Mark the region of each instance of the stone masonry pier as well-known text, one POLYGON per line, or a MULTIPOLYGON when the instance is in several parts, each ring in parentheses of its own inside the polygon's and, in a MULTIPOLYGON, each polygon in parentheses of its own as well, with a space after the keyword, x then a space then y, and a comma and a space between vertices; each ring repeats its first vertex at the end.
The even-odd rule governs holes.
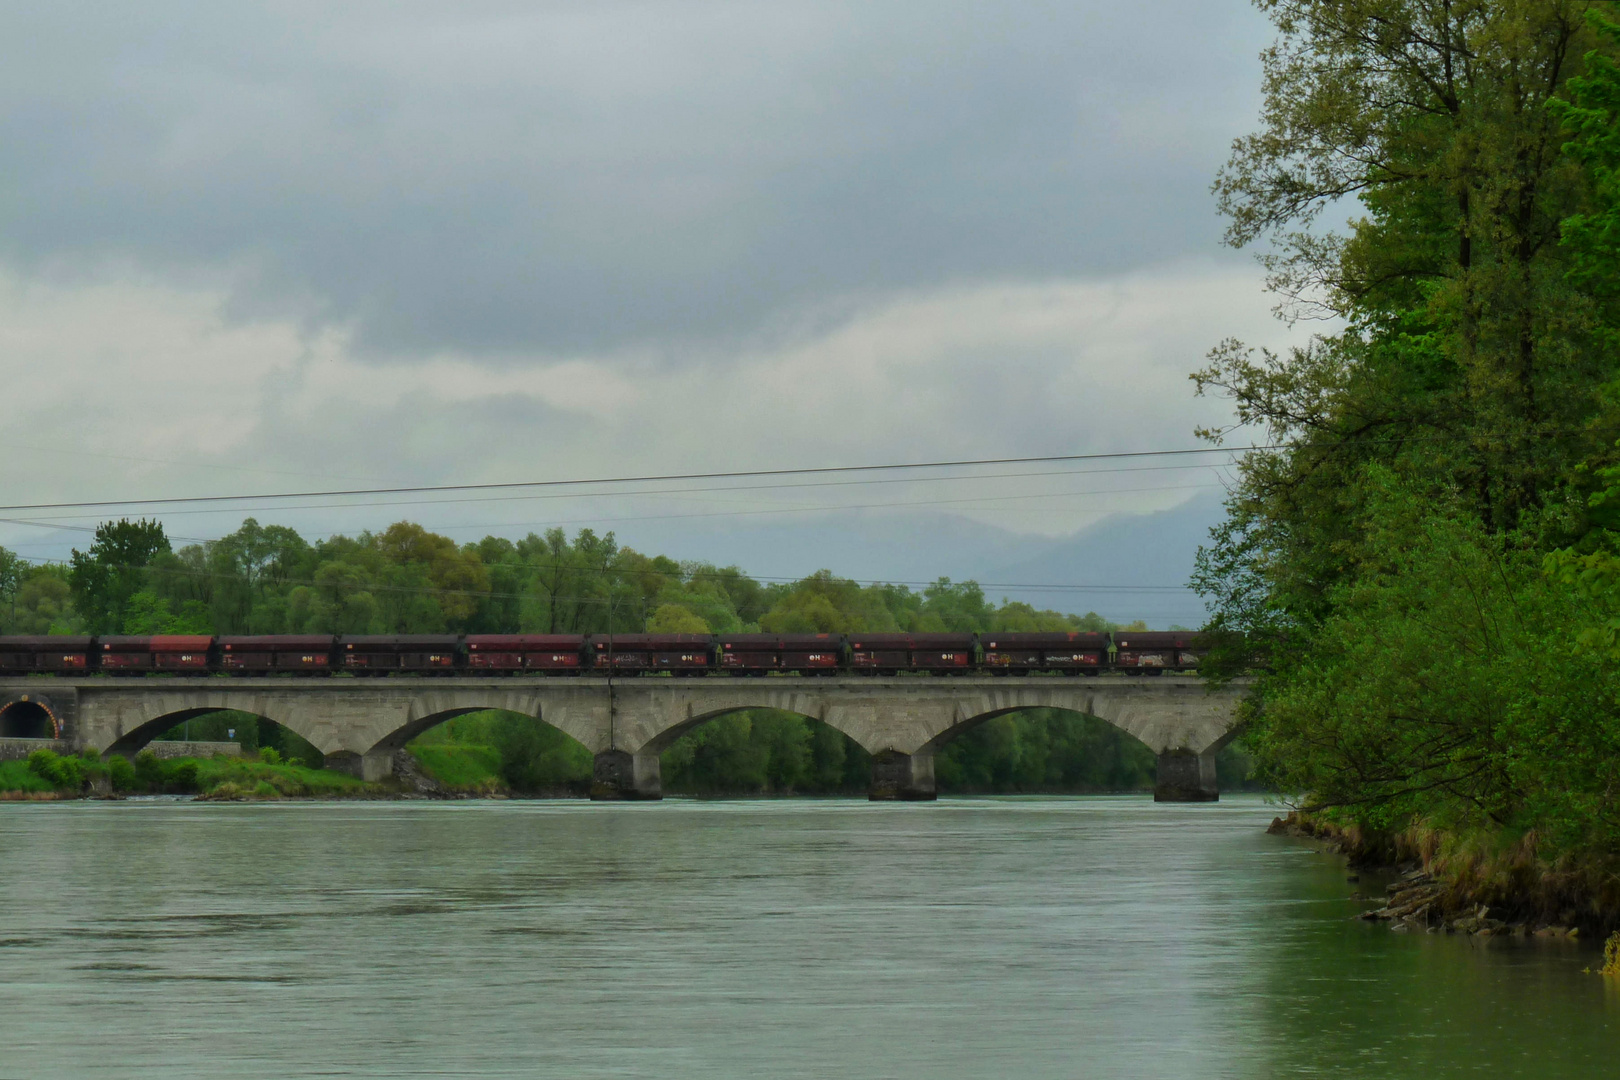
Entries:
POLYGON ((0 680, 0 721, 14 709, 52 724, 56 742, 74 751, 88 746, 131 757, 154 738, 187 718, 218 710, 238 710, 281 724, 323 751, 328 765, 374 781, 392 773, 394 753, 422 731, 458 715, 491 708, 520 713, 552 725, 582 743, 596 757, 592 794, 596 798, 647 799, 661 797, 659 755, 684 733, 714 717, 745 709, 776 709, 816 719, 844 733, 873 755, 872 799, 934 799, 933 755, 950 739, 993 717, 1028 708, 1052 708, 1096 716, 1137 738, 1158 755, 1157 800, 1204 801, 1217 798, 1213 756, 1234 734, 1234 713, 1245 688, 1241 683, 1211 689, 1195 676, 1138 677, 1105 675, 1093 678, 1056 676, 732 677, 533 678, 433 677, 347 678, 138 677, 27 678, 0 680))

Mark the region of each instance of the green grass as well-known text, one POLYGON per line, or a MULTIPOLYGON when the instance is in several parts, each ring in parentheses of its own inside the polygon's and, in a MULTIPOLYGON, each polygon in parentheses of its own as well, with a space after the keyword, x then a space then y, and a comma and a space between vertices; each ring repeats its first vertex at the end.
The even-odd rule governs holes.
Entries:
POLYGON ((499 773, 499 753, 489 746, 449 743, 424 743, 414 742, 407 747, 425 772, 447 788, 457 791, 485 791, 502 789, 506 786, 499 773))
POLYGON ((197 759, 199 792, 208 793, 228 782, 258 795, 331 797, 370 794, 383 790, 379 785, 365 782, 341 772, 283 763, 273 764, 246 758, 220 756, 209 759, 197 759))
POLYGON ((51 784, 33 772, 29 770, 26 761, 0 761, 0 792, 18 791, 23 792, 50 792, 56 790, 51 784))

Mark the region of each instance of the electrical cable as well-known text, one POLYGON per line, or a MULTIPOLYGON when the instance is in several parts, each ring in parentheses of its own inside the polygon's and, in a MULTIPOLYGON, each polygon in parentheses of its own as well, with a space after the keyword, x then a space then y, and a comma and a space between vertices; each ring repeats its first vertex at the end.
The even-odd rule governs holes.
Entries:
POLYGON ((148 507, 208 503, 282 500, 492 490, 501 490, 634 483, 653 483, 686 480, 708 480, 889 471, 1142 458, 1219 453, 1231 454, 1284 448, 1284 444, 1067 455, 1054 455, 871 465, 815 467, 574 479, 329 490, 325 491, 269 493, 249 495, 221 495, 0 505, 0 513, 33 510, 84 509, 115 507, 148 507))

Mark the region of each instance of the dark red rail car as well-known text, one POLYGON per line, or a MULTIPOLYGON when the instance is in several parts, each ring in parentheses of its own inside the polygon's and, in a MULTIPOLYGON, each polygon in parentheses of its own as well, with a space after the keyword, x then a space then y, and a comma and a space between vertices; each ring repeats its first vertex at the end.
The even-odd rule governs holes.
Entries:
POLYGON ((12 636, 0 637, 0 674, 11 675, 37 673, 73 673, 87 671, 94 660, 93 639, 89 637, 50 635, 46 636, 12 636))
POLYGON ((394 672, 440 674, 450 674, 456 669, 460 650, 458 637, 447 635, 377 635, 351 636, 345 635, 339 639, 338 649, 344 670, 360 675, 386 674, 394 672))
POLYGON ((1107 634, 1080 632, 1030 632, 1030 633, 981 634, 984 668, 995 673, 1025 673, 1035 671, 1059 671, 1071 674, 1097 675, 1107 663, 1107 634))
POLYGON ((781 669, 782 638, 775 634, 742 634, 724 636, 718 639, 716 650, 718 670, 742 674, 763 674, 781 669))
POLYGON ((495 673, 514 673, 526 670, 560 673, 577 674, 581 668, 581 660, 585 639, 577 635, 469 635, 466 639, 468 668, 475 671, 495 673))
POLYGON ((218 639, 221 669, 232 674, 262 675, 274 672, 319 674, 331 672, 336 639, 330 635, 262 635, 258 636, 223 636, 218 639))
POLYGON ((100 669, 111 674, 133 674, 151 672, 201 673, 209 670, 214 637, 199 635, 159 635, 155 636, 112 636, 98 638, 100 669))
POLYGON ((911 669, 939 674, 967 674, 974 664, 976 637, 970 633, 920 633, 912 635, 911 660, 911 669))
POLYGON ((608 671, 631 673, 668 671, 676 673, 701 674, 711 670, 712 638, 706 635, 686 634, 626 634, 610 636, 597 634, 590 639, 590 650, 593 655, 593 668, 604 673, 608 671))
POLYGON ((840 669, 843 658, 843 635, 832 634, 782 635, 780 647, 780 670, 805 674, 832 675, 840 669))
POLYGON ((841 666, 843 655, 843 640, 840 634, 745 634, 721 636, 716 642, 717 669, 740 674, 765 674, 771 672, 785 672, 805 674, 835 674, 841 666))
POLYGON ((907 634, 850 635, 851 669, 864 674, 890 674, 911 669, 912 636, 907 634))
POLYGON ((1197 633, 1176 631, 1158 632, 1119 631, 1114 634, 1115 653, 1114 666, 1129 673, 1156 674, 1166 670, 1176 671, 1196 669, 1203 653, 1204 647, 1197 633))

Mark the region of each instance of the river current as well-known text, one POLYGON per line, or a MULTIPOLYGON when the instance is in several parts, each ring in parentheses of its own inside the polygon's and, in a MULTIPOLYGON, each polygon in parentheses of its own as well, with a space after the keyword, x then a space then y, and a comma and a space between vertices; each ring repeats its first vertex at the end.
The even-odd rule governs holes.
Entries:
POLYGON ((1188 807, 1126 798, 962 799, 907 805, 843 801, 330 803, 216 804, 163 801, 0 805, 0 1078, 190 1077, 945 1078, 1603 1077, 1620 1075, 1620 990, 1592 973, 1594 952, 1568 943, 1400 934, 1350 918, 1359 908, 1341 859, 1263 831, 1275 811, 1253 796, 1188 807))

